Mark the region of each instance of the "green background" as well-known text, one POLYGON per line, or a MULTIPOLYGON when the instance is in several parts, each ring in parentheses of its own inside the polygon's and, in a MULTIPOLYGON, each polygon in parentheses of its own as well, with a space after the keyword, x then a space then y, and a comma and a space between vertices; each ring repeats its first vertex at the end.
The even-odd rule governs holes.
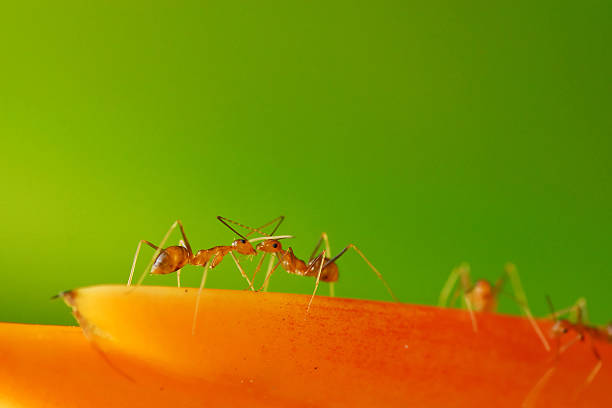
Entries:
MULTIPOLYGON (((297 256, 308 257, 321 231, 328 231, 334 253, 350 242, 358 244, 387 279, 403 302, 434 304, 451 267, 468 260, 476 277, 496 279, 509 259, 517 264, 534 313, 546 314, 545 293, 560 307, 586 295, 594 322, 611 319, 611 198, 611 2, 511 2, 491 6, 488 2, 228 2, 32 2, 0 6, 0 116, 1 154, 0 321, 73 324, 68 308, 48 298, 61 290, 87 285, 125 282, 138 239, 159 241, 174 219, 182 219, 194 248, 230 243, 235 237, 214 219, 220 214, 254 226, 282 214, 288 217, 280 232, 295 234, 292 244, 297 256)), ((338 296, 387 300, 386 291, 355 253, 339 260, 338 296)), ((243 289, 244 284, 230 259, 209 274, 209 287, 243 289)), ((309 293, 313 280, 278 272, 270 290, 309 293)), ((183 274, 185 284, 197 286, 202 269, 188 266, 183 274)), ((174 275, 147 277, 147 284, 175 284, 174 275)), ((503 300, 502 311, 517 313, 517 307, 503 300)))

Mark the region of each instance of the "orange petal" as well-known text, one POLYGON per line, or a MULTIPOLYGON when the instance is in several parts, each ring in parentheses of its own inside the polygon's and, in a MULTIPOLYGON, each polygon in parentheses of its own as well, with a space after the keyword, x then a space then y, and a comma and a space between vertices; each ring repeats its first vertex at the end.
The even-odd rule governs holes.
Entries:
MULTIPOLYGON (((383 302, 317 297, 308 314, 306 310, 309 296, 217 290, 203 290, 195 336, 190 333, 197 289, 154 287, 97 286, 69 292, 64 298, 72 306, 87 334, 119 370, 139 381, 139 373, 123 363, 131 358, 148 366, 150 371, 194 387, 200 384, 218 384, 218 393, 228 392, 269 404, 324 406, 382 406, 473 407, 494 404, 499 407, 519 407, 539 380, 552 366, 552 353, 546 353, 527 319, 496 314, 477 314, 479 333, 473 332, 468 313, 463 311, 383 302)), ((587 406, 612 404, 612 395, 606 386, 612 382, 612 371, 604 362, 612 360, 612 345, 597 343, 604 366, 587 389, 575 397, 596 362, 590 350, 583 344, 577 344, 561 356, 559 362, 530 401, 543 406, 566 405, 574 400, 587 406)), ((543 328, 547 333, 550 323, 544 321, 543 328)))

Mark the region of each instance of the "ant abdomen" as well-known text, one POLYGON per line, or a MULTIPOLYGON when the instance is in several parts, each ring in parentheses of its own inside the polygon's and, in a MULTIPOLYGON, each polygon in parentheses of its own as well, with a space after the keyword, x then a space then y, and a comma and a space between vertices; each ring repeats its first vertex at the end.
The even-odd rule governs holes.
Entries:
MULTIPOLYGON (((325 282, 334 282, 338 281, 339 277, 339 271, 337 266, 334 262, 330 264, 324 268, 321 274, 321 278, 320 279, 325 282)), ((327 257, 325 261, 329 260, 327 257)))
POLYGON ((171 246, 162 251, 155 261, 155 262, 151 269, 151 274, 168 274, 176 271, 184 267, 189 262, 189 251, 185 248, 181 246, 171 246))
MULTIPOLYGON (((338 281, 339 276, 339 272, 338 267, 335 263, 330 263, 321 270, 320 280, 324 282, 334 282, 338 281)), ((316 277, 320 266, 320 261, 306 271, 306 276, 311 276, 316 277)), ((326 257, 325 257, 323 261, 323 265, 331 259, 326 257)))

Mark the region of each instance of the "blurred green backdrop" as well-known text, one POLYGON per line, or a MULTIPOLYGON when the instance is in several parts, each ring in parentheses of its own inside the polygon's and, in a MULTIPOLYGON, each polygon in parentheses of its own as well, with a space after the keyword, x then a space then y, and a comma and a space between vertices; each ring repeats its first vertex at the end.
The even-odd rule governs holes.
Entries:
MULTIPOLYGON (((234 237, 214 219, 219 214, 255 225, 282 214, 288 217, 280 232, 296 234, 292 246, 299 256, 308 257, 321 231, 329 232, 333 252, 353 241, 363 249, 404 302, 433 304, 453 265, 469 260, 475 276, 496 279, 506 261, 516 262, 535 314, 547 313, 544 295, 549 293, 558 307, 570 304, 580 295, 588 297, 592 321, 603 322, 612 317, 610 235, 612 225, 611 140, 611 2, 514 2, 496 6, 484 1, 390 2, 212 2, 200 1, 144 2, 26 1, 0 7, 0 134, 2 138, 0 267, 1 271, 0 321, 74 323, 66 307, 48 298, 60 290, 87 285, 125 282, 138 239, 159 241, 174 219, 181 218, 196 249, 230 242, 234 237)), ((387 300, 386 291, 355 253, 340 260, 339 296, 387 300)), ((244 283, 230 260, 209 274, 209 287, 243 289, 244 283)), ((314 281, 278 272, 270 290, 309 293, 314 281)), ((183 283, 196 287, 202 272, 200 268, 186 267, 183 283)), ((146 278, 148 284, 175 284, 173 276, 146 278)), ((517 313, 517 307, 505 301, 501 310, 517 313)))

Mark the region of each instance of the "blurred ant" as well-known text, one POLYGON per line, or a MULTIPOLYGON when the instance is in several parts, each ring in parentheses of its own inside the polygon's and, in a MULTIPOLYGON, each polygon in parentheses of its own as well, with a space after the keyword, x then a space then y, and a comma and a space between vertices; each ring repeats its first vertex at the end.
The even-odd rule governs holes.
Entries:
POLYGON ((596 360, 596 364, 590 372, 585 380, 584 384, 575 392, 575 398, 592 382, 602 367, 603 363, 600 355, 595 345, 595 341, 603 341, 612 343, 612 321, 607 326, 599 327, 593 326, 586 324, 587 319, 588 321, 586 299, 580 298, 571 306, 558 312, 555 312, 550 296, 546 296, 547 302, 551 312, 550 316, 554 319, 554 323, 550 330, 550 337, 555 343, 555 354, 553 364, 538 381, 528 394, 522 406, 531 406, 539 392, 544 386, 555 370, 560 355, 566 351, 572 346, 578 342, 587 342, 596 360), (577 335, 565 344, 561 346, 561 338, 569 332, 573 332, 577 335), (567 319, 561 319, 558 317, 573 313, 574 323, 567 319))
POLYGON ((509 278, 514 292, 514 296, 509 295, 519 306, 523 311, 540 339, 546 351, 550 351, 550 347, 541 329, 533 317, 527 304, 527 300, 518 275, 515 265, 511 263, 506 264, 503 273, 493 286, 488 280, 479 279, 473 284, 470 277, 470 268, 467 263, 463 263, 458 267, 453 269, 440 294, 438 305, 444 308, 448 302, 448 298, 458 279, 461 285, 455 289, 453 296, 453 304, 459 294, 462 293, 464 301, 469 312, 474 332, 478 331, 477 320, 476 322, 475 312, 493 312, 497 311, 498 297, 501 293, 506 280, 509 278))
MULTIPOLYGON (((397 302, 399 301, 381 274, 357 247, 355 244, 349 244, 333 258, 326 257, 331 254, 328 237, 326 233, 322 233, 320 238, 307 263, 295 256, 291 247, 287 250, 283 249, 281 243, 274 237, 258 238, 250 241, 264 240, 256 246, 256 250, 265 253, 270 253, 278 258, 278 262, 272 268, 273 258, 272 258, 263 284, 259 289, 266 288, 272 273, 281 265, 288 273, 303 276, 307 276, 316 277, 315 286, 313 293, 308 304, 308 312, 315 295, 320 281, 328 282, 330 285, 330 296, 334 296, 333 284, 338 280, 339 276, 338 266, 334 263, 349 249, 354 249, 368 265, 382 282, 393 300, 397 302), (324 241, 326 247, 319 255, 314 257, 324 241)), ((231 220, 225 219, 227 221, 248 229, 253 231, 254 229, 231 220)))
POLYGON ((600 355, 595 346, 595 340, 612 343, 612 322, 605 326, 599 327, 586 324, 588 320, 586 302, 585 298, 581 298, 572 306, 555 314, 550 296, 547 296, 547 301, 552 313, 552 317, 556 319, 551 329, 551 338, 555 340, 556 358, 562 353, 579 341, 582 342, 588 341, 589 346, 597 362, 585 381, 585 386, 591 383, 602 366, 602 360, 600 355), (577 335, 562 347, 560 343, 562 337, 572 330, 577 335), (573 323, 566 319, 560 319, 559 316, 573 312, 575 315, 575 322, 573 323))

